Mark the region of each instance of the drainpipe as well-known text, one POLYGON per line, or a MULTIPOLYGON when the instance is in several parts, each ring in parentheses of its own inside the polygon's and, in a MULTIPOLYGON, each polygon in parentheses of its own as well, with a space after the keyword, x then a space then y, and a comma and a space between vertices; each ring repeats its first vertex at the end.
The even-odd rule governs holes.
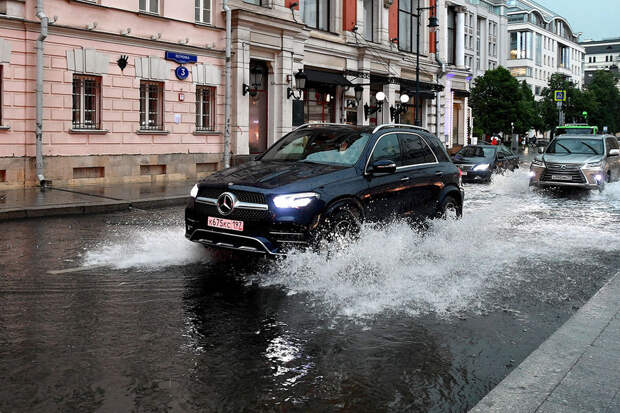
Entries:
POLYGON ((232 68, 231 55, 232 32, 231 15, 231 10, 228 4, 228 0, 223 0, 223 8, 226 14, 226 46, 225 57, 226 61, 225 70, 225 120, 224 143, 224 167, 229 169, 230 165, 231 128, 231 72, 232 68))
POLYGON ((41 23, 40 34, 37 39, 35 48, 36 50, 36 134, 36 170, 37 178, 41 187, 45 186, 45 182, 43 158, 42 136, 43 98, 43 63, 44 41, 48 35, 48 19, 43 9, 43 0, 37 0, 36 12, 36 16, 40 19, 41 23))

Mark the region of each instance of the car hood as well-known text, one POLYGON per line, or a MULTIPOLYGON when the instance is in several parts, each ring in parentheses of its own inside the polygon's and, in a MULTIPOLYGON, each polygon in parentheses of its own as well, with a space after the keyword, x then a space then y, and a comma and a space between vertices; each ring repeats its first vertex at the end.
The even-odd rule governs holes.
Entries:
POLYGON ((281 188, 286 189, 290 185, 301 191, 308 190, 325 183, 326 175, 348 171, 354 171, 354 167, 321 164, 306 162, 251 161, 236 167, 226 169, 213 174, 200 182, 209 186, 248 186, 266 189, 281 188))
POLYGON ((602 160, 602 155, 578 154, 549 154, 545 153, 542 159, 546 162, 555 163, 576 164, 580 164, 598 162, 602 160))

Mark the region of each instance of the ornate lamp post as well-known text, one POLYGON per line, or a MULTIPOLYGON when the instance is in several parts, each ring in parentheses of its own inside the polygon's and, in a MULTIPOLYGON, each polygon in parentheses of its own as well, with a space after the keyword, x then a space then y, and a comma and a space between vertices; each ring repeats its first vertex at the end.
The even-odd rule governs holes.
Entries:
MULTIPOLYGON (((420 110, 421 108, 419 94, 420 59, 420 22, 421 12, 424 10, 430 10, 435 9, 436 12, 437 5, 429 7, 420 7, 420 0, 417 0, 417 14, 416 19, 417 23, 416 54, 416 77, 415 102, 415 109, 414 124, 417 126, 421 126, 421 117, 420 110)), ((430 16, 428 27, 431 33, 437 31, 440 24, 435 11, 435 16, 430 16)))

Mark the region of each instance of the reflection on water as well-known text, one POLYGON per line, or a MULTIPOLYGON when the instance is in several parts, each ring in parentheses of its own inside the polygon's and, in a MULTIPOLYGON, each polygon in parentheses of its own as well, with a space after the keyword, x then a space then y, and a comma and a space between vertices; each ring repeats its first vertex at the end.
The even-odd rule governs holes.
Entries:
POLYGON ((202 247, 184 240, 182 214, 179 209, 3 223, 0 241, 0 366, 0 411, 343 411, 466 411, 560 325, 620 267, 620 235, 616 229, 620 211, 620 184, 609 184, 605 192, 569 193, 530 190, 525 171, 497 177, 491 185, 468 186, 464 220, 432 222, 428 231, 422 233, 402 223, 366 227, 358 243, 328 256, 301 251, 277 262, 229 254, 208 254, 202 247), (53 275, 47 271, 83 265, 83 271, 53 275))

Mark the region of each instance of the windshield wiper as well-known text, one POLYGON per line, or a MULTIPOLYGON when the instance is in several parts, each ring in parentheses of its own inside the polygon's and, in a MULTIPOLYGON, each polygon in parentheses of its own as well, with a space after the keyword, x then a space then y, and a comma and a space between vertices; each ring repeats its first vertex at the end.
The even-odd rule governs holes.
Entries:
POLYGON ((591 150, 594 152, 592 153, 599 155, 599 153, 597 152, 595 148, 588 144, 584 142, 580 142, 591 150))
POLYGON ((566 150, 569 154, 572 154, 572 152, 566 147, 558 142, 555 143, 560 146, 566 150))

